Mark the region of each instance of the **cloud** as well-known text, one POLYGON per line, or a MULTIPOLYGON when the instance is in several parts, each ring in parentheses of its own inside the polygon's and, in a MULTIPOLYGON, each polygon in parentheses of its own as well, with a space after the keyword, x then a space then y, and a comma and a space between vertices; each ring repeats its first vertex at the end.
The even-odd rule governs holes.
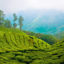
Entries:
POLYGON ((57 29, 57 32, 60 32, 62 27, 63 29, 64 27, 64 25, 61 25, 63 26, 59 26, 57 29))
POLYGON ((40 20, 41 15, 37 16, 32 22, 33 23, 38 22, 39 18, 40 20))
POLYGON ((37 22, 40 22, 38 21, 41 17, 41 15, 37 16, 29 25, 28 23, 26 29, 28 30, 33 28, 37 26, 37 22))
POLYGON ((13 12, 24 11, 32 9, 33 11, 33 9, 37 10, 46 9, 52 9, 61 10, 62 11, 63 10, 64 12, 64 6, 63 8, 64 4, 64 0, 0 0, 0 9, 4 10, 6 12, 13 12))

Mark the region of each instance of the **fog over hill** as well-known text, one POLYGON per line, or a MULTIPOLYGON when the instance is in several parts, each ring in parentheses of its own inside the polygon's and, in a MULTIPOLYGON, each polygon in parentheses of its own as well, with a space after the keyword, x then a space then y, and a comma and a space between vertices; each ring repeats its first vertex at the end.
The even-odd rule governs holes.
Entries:
MULTIPOLYGON (((32 31, 37 33, 45 33, 45 34, 55 34, 59 32, 61 32, 64 31, 64 12, 61 11, 57 11, 57 10, 29 10, 29 11, 20 11, 20 12, 16 13, 18 16, 22 15, 24 19, 24 21, 23 21, 23 28, 24 30, 32 31)), ((13 19, 11 14, 8 14, 8 18, 10 18, 11 21, 14 21, 12 20, 13 19), (11 15, 11 17, 10 16, 11 15), (12 18, 12 19, 11 18, 12 18)))
POLYGON ((11 21, 14 21, 12 19, 13 17, 11 15, 14 13, 16 13, 19 17, 21 14, 24 18, 24 20, 23 25, 24 23, 23 29, 26 30, 27 30, 39 33, 43 33, 48 34, 46 33, 50 34, 48 33, 54 34, 60 32, 64 30, 63 26, 64 27, 63 23, 64 25, 64 6, 63 8, 64 4, 64 0, 12 0, 8 1, 10 0, 4 0, 6 1, 2 0, 0 2, 0 10, 3 10, 11 21), (10 19, 10 15, 11 17, 10 19))

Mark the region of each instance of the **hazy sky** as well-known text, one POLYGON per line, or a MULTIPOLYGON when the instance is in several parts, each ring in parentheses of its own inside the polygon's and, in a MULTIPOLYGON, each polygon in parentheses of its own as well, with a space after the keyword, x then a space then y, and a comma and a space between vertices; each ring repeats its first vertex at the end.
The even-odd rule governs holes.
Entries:
POLYGON ((15 12, 23 11, 30 10, 35 10, 48 9, 48 10, 51 9, 59 10, 64 11, 64 0, 0 0, 0 9, 5 11, 6 12, 10 13, 15 12))

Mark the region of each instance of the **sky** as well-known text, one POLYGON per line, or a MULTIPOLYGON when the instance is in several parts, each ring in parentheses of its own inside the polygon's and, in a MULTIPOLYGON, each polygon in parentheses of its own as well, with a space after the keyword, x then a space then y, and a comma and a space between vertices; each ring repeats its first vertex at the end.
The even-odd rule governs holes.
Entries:
POLYGON ((58 29, 62 29, 60 28, 64 27, 64 0, 0 0, 0 10, 3 10, 5 15, 7 16, 5 17, 11 20, 12 23, 13 21, 13 15, 11 14, 16 13, 18 17, 19 16, 21 16, 19 15, 23 16, 24 19, 23 24, 23 29, 31 30, 37 32, 41 33, 42 32, 46 32, 48 29, 49 32, 53 32, 59 30, 57 31, 61 31, 58 29))
POLYGON ((64 0, 0 0, 0 9, 4 11, 6 13, 14 13, 15 12, 16 13, 17 12, 31 10, 41 10, 45 9, 49 10, 52 9, 57 10, 64 11, 64 0))

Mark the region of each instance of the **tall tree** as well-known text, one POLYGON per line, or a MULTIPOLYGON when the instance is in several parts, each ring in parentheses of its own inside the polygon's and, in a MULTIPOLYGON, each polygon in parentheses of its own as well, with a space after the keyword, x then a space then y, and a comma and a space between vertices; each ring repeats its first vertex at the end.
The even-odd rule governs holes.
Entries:
POLYGON ((17 24, 16 25, 17 17, 15 13, 13 14, 14 20, 13 18, 14 23, 13 24, 14 28, 16 28, 17 24))
POLYGON ((11 21, 7 19, 7 20, 4 21, 4 26, 8 28, 9 28, 13 27, 11 25, 11 21))
POLYGON ((23 23, 22 23, 24 19, 23 18, 21 15, 19 18, 19 27, 21 31, 22 29, 23 23))
POLYGON ((4 24, 3 23, 5 14, 4 14, 2 10, 0 10, 0 25, 4 24))

